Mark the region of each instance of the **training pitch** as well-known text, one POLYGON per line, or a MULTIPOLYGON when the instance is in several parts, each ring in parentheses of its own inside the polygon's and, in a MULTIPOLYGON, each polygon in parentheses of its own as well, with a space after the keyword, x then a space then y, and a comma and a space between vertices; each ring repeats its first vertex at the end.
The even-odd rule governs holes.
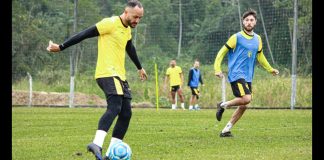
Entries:
MULTIPOLYGON (((129 128, 124 140, 131 148, 133 153, 132 160, 203 160, 262 159, 276 160, 287 159, 312 159, 312 110, 263 110, 247 109, 242 118, 232 129, 233 138, 220 138, 219 134, 228 121, 235 109, 229 109, 225 111, 221 122, 216 121, 215 114, 216 109, 203 109, 198 111, 159 109, 158 111, 154 109, 133 109, 133 114, 129 128)), ((93 160, 94 156, 85 150, 88 143, 92 142, 98 123, 99 119, 106 109, 102 108, 65 108, 31 107, 12 107, 12 159, 17 160, 69 160, 73 159, 78 160, 93 160)), ((111 136, 112 126, 107 135, 103 148, 103 153, 106 152, 111 136)))

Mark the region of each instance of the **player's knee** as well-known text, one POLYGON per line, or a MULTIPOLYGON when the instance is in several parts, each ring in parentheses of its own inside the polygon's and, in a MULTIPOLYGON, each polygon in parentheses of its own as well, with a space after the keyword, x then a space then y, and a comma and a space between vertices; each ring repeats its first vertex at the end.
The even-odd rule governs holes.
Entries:
POLYGON ((242 101, 243 105, 246 105, 250 103, 251 101, 251 95, 246 95, 242 97, 242 101))
POLYGON ((118 116, 121 118, 125 120, 130 120, 132 116, 132 112, 130 111, 126 111, 128 112, 123 112, 118 116))
POLYGON ((107 112, 111 112, 113 115, 117 116, 121 111, 121 106, 118 106, 108 105, 107 110, 107 112))
POLYGON ((107 108, 107 112, 109 112, 114 115, 116 116, 117 115, 121 112, 121 104, 115 104, 111 103, 109 104, 108 104, 107 108))

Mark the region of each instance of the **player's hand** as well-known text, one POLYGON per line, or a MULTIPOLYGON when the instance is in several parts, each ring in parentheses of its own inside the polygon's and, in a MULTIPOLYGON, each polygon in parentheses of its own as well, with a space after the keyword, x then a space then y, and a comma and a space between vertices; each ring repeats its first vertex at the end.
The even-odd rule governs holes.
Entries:
POLYGON ((59 45, 54 43, 53 43, 50 39, 49 44, 47 48, 48 51, 51 52, 59 52, 60 50, 59 45))
POLYGON ((271 73, 272 73, 273 76, 275 76, 279 74, 279 71, 277 69, 273 69, 271 73))
POLYGON ((222 77, 224 76, 222 72, 217 72, 219 73, 215 73, 216 77, 220 78, 224 78, 222 77))
POLYGON ((142 69, 138 70, 139 74, 141 80, 143 81, 147 79, 147 75, 145 70, 144 69, 143 67, 142 69))
POLYGON ((200 85, 204 87, 206 85, 204 84, 200 85))

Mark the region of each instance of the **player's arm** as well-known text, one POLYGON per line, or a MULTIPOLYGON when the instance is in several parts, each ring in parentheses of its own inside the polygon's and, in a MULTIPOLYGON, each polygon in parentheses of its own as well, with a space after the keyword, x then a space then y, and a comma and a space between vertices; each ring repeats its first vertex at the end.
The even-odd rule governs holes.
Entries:
POLYGON ((166 89, 168 81, 169 81, 169 75, 167 73, 165 76, 163 88, 164 88, 164 91, 166 89))
POLYGON ((223 60, 223 59, 230 49, 234 49, 236 46, 236 40, 237 42, 236 34, 235 34, 231 36, 226 43, 226 44, 222 46, 222 47, 217 54, 216 58, 215 59, 214 66, 215 74, 216 76, 221 78, 223 75, 221 69, 221 64, 223 60))
POLYGON ((271 66, 264 55, 262 48, 262 41, 259 35, 258 37, 259 41, 259 45, 258 50, 257 59, 261 66, 267 71, 273 74, 274 75, 280 74, 279 73, 279 71, 278 70, 271 67, 271 66))
POLYGON ((273 74, 274 75, 280 74, 278 73, 280 72, 276 69, 272 68, 270 64, 268 62, 266 58, 263 53, 263 51, 259 52, 261 53, 258 53, 257 57, 258 61, 263 68, 267 71, 273 74))
POLYGON ((95 37, 99 35, 99 33, 96 26, 94 25, 76 34, 69 38, 61 44, 60 45, 56 44, 51 41, 49 42, 49 46, 47 48, 48 51, 53 52, 57 52, 62 51, 67 48, 80 42, 84 40, 85 39, 95 37))
POLYGON ((180 73, 181 82, 180 86, 181 88, 184 83, 184 79, 183 72, 180 73))
POLYGON ((147 75, 145 71, 142 67, 137 55, 136 50, 133 44, 132 45, 132 40, 129 40, 126 45, 126 50, 128 55, 133 62, 136 66, 139 72, 141 79, 143 80, 147 79, 147 75))
POLYGON ((169 75, 167 75, 165 76, 164 85, 166 85, 169 80, 169 75))
POLYGON ((194 70, 190 69, 188 77, 188 81, 187 85, 190 86, 190 82, 192 78, 193 72, 193 71, 194 70))
POLYGON ((200 73, 199 78, 199 82, 202 84, 200 85, 204 85, 202 78, 202 75, 200 73))

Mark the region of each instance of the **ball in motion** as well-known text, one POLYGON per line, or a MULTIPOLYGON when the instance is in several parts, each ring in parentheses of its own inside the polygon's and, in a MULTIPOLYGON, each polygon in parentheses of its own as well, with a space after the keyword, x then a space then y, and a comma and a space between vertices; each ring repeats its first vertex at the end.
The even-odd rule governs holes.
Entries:
POLYGON ((124 142, 119 142, 115 144, 111 146, 111 147, 107 153, 106 154, 106 155, 108 159, 109 160, 131 160, 131 159, 132 152, 130 146, 124 142))

